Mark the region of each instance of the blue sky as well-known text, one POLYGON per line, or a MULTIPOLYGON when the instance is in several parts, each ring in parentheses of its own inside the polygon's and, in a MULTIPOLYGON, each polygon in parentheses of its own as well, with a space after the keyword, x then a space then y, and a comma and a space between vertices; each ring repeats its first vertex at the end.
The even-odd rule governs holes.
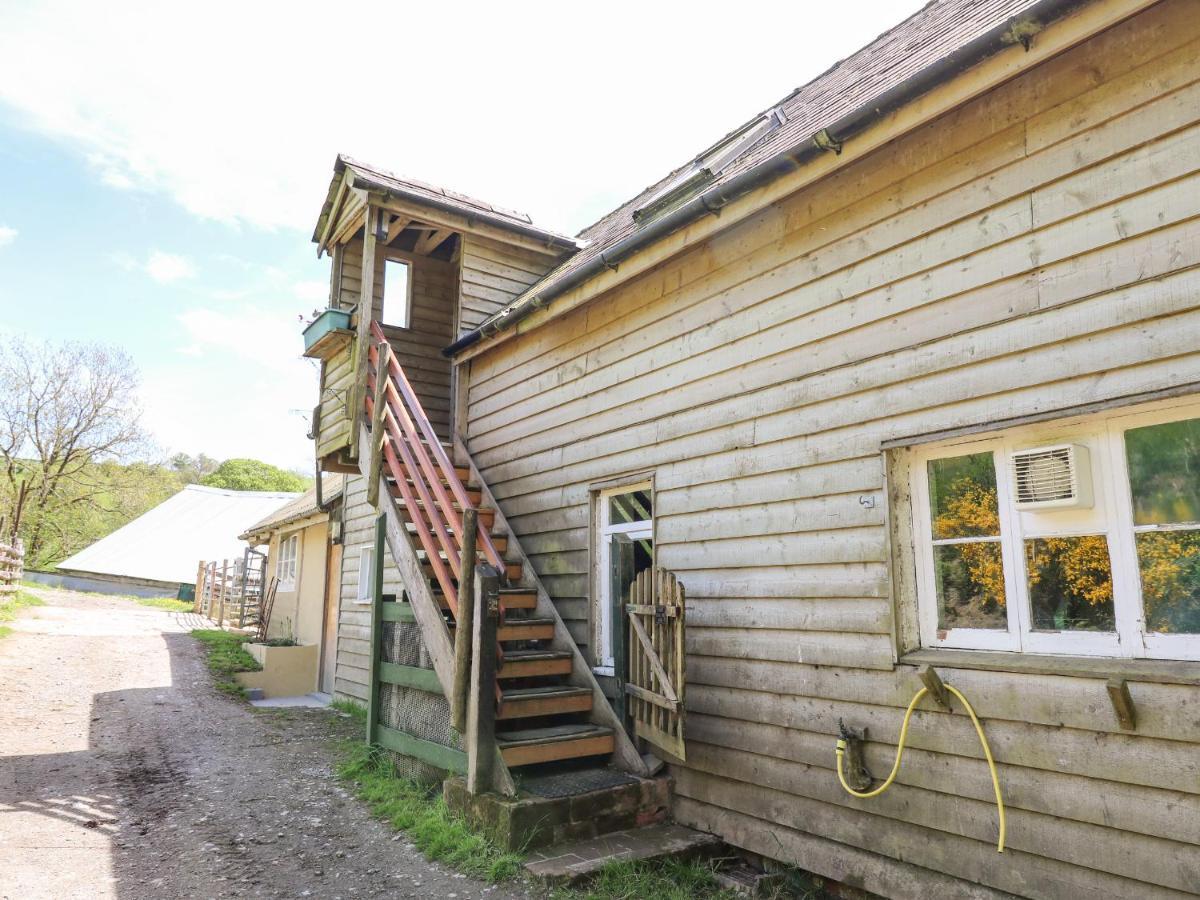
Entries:
POLYGON ((836 6, 745 1, 741 6, 613 1, 599 17, 591 6, 545 2, 433 4, 353 2, 340 5, 220 0, 193 6, 136 0, 107 4, 54 0, 0 0, 0 334, 115 343, 130 352, 141 372, 144 420, 160 451, 258 457, 286 467, 311 468, 306 416, 316 399, 314 366, 301 358, 298 316, 324 304, 329 262, 316 260, 310 237, 337 151, 526 212, 545 226, 573 233, 923 5, 915 0, 845 0, 836 6))

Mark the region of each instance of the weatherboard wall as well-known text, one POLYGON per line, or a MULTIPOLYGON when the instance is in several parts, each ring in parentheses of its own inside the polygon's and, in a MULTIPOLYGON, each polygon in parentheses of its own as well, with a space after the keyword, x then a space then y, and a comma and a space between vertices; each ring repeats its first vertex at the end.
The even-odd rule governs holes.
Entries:
POLYGON ((655 488, 657 562, 678 575, 688 594, 687 765, 674 767, 677 818, 747 848, 891 896, 1181 898, 1200 889, 1200 686, 1140 681, 1132 686, 1139 717, 1136 733, 1121 732, 1099 678, 954 669, 951 681, 975 701, 993 745, 1009 809, 1009 849, 998 855, 990 781, 970 722, 962 714, 918 713, 897 786, 877 800, 858 801, 841 792, 832 770, 838 719, 870 728, 867 762, 875 773, 889 770, 902 711, 916 687, 913 666, 897 666, 882 443, 1200 383, 1200 18, 1190 0, 1166 0, 1029 71, 576 310, 497 345, 471 361, 466 434, 470 452, 580 645, 589 635, 589 495, 594 484, 625 474, 651 473, 655 488))

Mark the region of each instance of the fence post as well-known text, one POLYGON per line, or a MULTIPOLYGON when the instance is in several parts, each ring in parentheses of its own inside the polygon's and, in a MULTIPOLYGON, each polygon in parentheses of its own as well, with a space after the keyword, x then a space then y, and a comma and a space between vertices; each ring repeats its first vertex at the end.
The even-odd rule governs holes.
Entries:
POLYGON ((496 640, 499 612, 499 571, 490 565, 481 565, 477 569, 473 623, 472 662, 465 743, 468 757, 467 768, 467 789, 472 795, 492 790, 496 750, 494 729, 496 708, 495 697, 496 675, 496 640))
POLYGON ((202 604, 202 595, 206 565, 205 561, 201 560, 198 564, 193 606, 193 612, 199 614, 202 604))
POLYGON ((229 562, 226 558, 223 562, 221 578, 220 597, 217 621, 218 628, 223 628, 224 626, 226 595, 228 590, 228 574, 229 562))
POLYGON ((477 509, 467 507, 462 514, 461 557, 456 616, 454 684, 452 702, 452 723, 455 730, 462 736, 466 731, 472 647, 472 636, 474 625, 475 584, 477 509))

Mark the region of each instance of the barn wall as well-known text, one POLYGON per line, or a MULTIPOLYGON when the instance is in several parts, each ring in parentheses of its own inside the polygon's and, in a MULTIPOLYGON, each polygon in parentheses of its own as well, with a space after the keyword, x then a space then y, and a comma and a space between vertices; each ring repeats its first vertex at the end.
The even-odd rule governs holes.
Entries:
POLYGON ((747 848, 894 896, 1182 897, 1200 884, 1200 687, 1137 683, 1138 733, 1120 732, 1100 679, 958 670, 952 680, 979 704, 999 765, 1009 811, 1009 851, 997 855, 990 782, 970 722, 960 714, 919 713, 898 784, 879 799, 858 802, 842 792, 832 770, 838 718, 870 727, 869 767, 889 770, 903 707, 914 692, 913 667, 896 666, 882 442, 1200 382, 1200 21, 1190 0, 1168 0, 1041 65, 593 302, 483 353, 471 362, 467 438, 470 451, 578 642, 588 641, 589 488, 625 472, 654 472, 658 563, 679 575, 688 592, 688 765, 676 767, 677 817, 747 848))
MULTIPOLYGON (((373 315, 376 320, 382 316, 385 258, 395 258, 409 263, 412 282, 410 324, 409 328, 387 327, 383 328, 395 353, 435 428, 444 438, 449 432, 451 400, 450 383, 450 364, 439 352, 453 340, 454 305, 457 288, 457 264, 424 256, 414 255, 379 246, 376 250, 373 315)), ((343 246, 339 295, 343 304, 357 304, 361 289, 362 261, 362 240, 357 238, 343 246)), ((351 381, 352 372, 347 372, 347 384, 351 381)))
MULTIPOLYGON (((367 501, 365 477, 346 475, 344 492, 343 544, 335 688, 336 696, 366 702, 370 646, 371 608, 369 603, 357 603, 360 554, 363 548, 374 547, 376 512, 367 501)), ((385 548, 384 593, 399 595, 403 589, 398 570, 391 560, 389 553, 385 548)))
POLYGON ((462 259, 461 304, 458 331, 463 332, 475 328, 487 318, 502 309, 544 275, 552 267, 554 258, 527 248, 515 246, 467 233, 463 236, 462 259))

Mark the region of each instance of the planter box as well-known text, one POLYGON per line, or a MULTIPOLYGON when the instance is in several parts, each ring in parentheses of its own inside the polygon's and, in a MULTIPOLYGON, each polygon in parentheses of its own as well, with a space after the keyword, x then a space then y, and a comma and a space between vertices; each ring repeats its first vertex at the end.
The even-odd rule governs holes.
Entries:
POLYGON ((327 309, 303 330, 305 347, 304 356, 312 358, 326 359, 335 354, 352 338, 354 333, 350 328, 351 317, 349 312, 335 309, 327 309))
POLYGON ((288 646, 271 646, 266 644, 248 643, 243 647, 262 667, 262 671, 237 673, 235 677, 244 687, 261 689, 265 698, 303 696, 316 690, 319 650, 318 645, 288 646))

